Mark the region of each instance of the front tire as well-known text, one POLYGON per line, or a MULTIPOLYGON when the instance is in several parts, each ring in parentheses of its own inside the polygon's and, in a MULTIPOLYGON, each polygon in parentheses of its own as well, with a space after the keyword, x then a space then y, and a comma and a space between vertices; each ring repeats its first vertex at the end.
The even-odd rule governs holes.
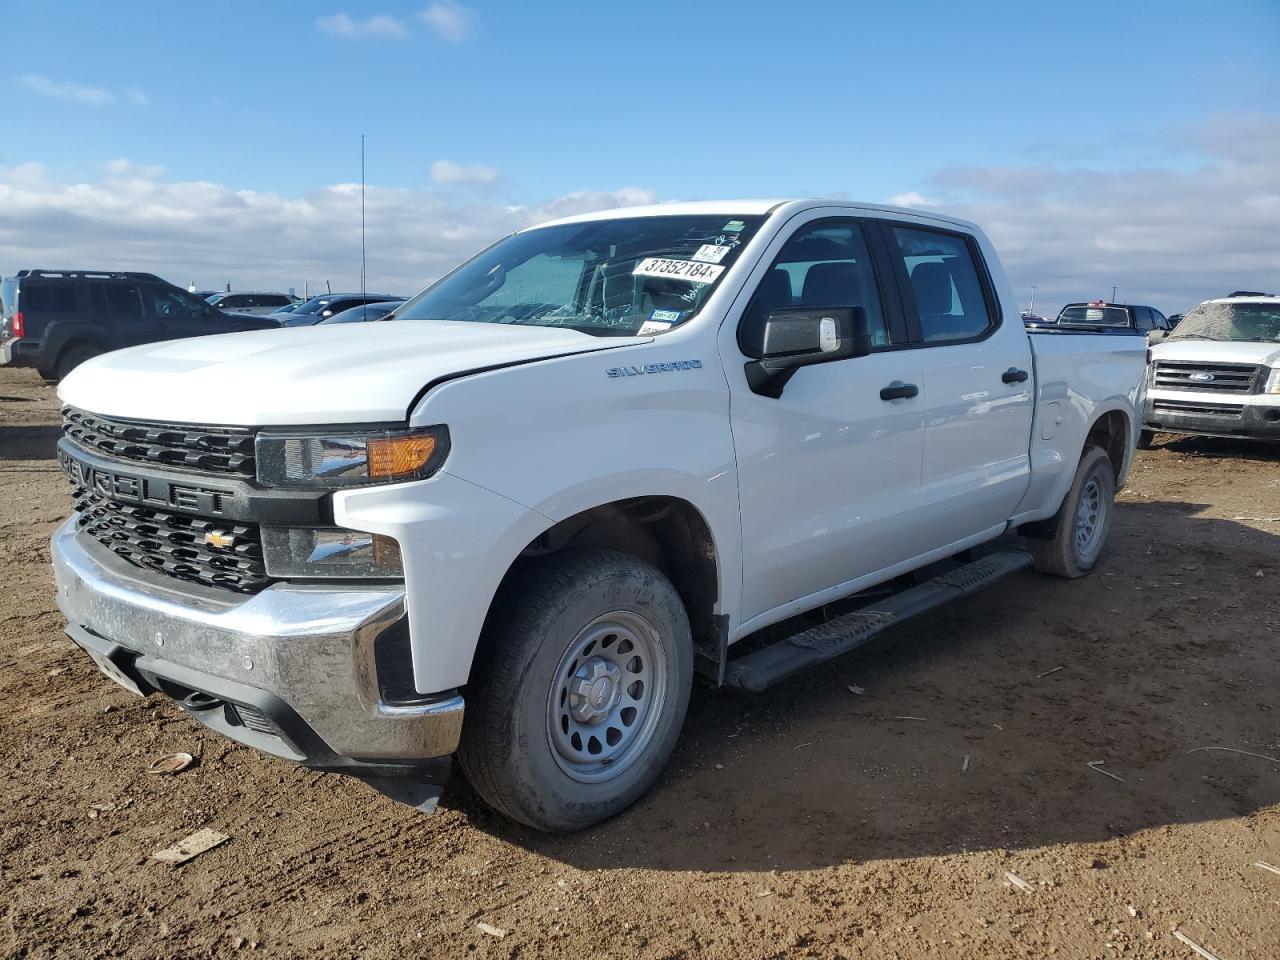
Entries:
POLYGON ((510 818, 545 831, 568 832, 594 825, 628 808, 650 788, 669 758, 684 720, 692 683, 692 643, 687 614, 676 590, 657 568, 629 555, 609 550, 570 550, 530 564, 499 597, 467 693, 468 705, 458 757, 467 779, 489 805, 510 818))
POLYGON ((1052 536, 1048 539, 1028 539, 1036 570, 1044 573, 1065 578, 1079 578, 1091 572, 1099 562, 1109 534, 1114 509, 1115 475, 1109 455, 1100 447, 1088 446, 1083 453, 1071 486, 1061 508, 1052 520, 1052 536))
POLYGON ((1155 438, 1155 431, 1141 429, 1137 441, 1137 448, 1145 450, 1150 449, 1154 446, 1155 438))

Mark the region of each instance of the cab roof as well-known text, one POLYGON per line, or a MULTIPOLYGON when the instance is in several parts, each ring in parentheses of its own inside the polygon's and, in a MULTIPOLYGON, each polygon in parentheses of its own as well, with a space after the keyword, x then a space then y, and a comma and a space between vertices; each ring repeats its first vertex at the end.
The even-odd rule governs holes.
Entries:
POLYGON ((1280 295, 1259 294, 1257 295, 1243 295, 1214 298, 1201 302, 1204 303, 1260 303, 1273 304, 1280 303, 1280 295))
POLYGON ((731 216, 759 216, 781 211, 791 214, 819 208, 838 208, 856 211, 897 214, 928 219, 958 227, 970 232, 979 232, 979 228, 973 223, 930 211, 857 201, 816 198, 777 198, 771 199, 716 200, 672 202, 616 208, 579 214, 540 223, 536 227, 635 217, 708 215, 731 216))

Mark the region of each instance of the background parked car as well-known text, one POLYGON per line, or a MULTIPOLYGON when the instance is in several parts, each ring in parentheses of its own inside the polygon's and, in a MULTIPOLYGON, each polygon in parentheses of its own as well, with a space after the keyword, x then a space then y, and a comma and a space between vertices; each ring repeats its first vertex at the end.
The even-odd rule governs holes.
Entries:
POLYGON ((394 300, 356 306, 330 316, 320 321, 321 324, 356 323, 382 319, 398 307, 404 301, 394 300))
POLYGON ((286 294, 265 292, 224 292, 209 296, 206 300, 211 306, 227 312, 254 315, 267 315, 280 308, 293 305, 295 301, 286 294))
POLYGON ((1146 333, 1155 330, 1171 330, 1168 319, 1158 310, 1148 306, 1110 303, 1099 300, 1089 302, 1068 304, 1063 307, 1056 321, 1059 326, 1091 328, 1105 332, 1108 328, 1117 329, 1133 329, 1146 333))
POLYGON ((282 322, 285 327, 313 325, 353 307, 374 303, 389 302, 399 303, 404 302, 405 298, 393 295, 379 294, 341 293, 314 297, 295 308, 293 312, 284 316, 282 322))
POLYGON ((220 311, 182 289, 150 273, 79 271, 23 270, 0 284, 3 317, 0 321, 0 358, 5 364, 36 367, 41 376, 49 380, 60 379, 87 359, 108 351, 144 343, 210 334, 276 328, 276 321, 250 316, 234 316, 220 311))

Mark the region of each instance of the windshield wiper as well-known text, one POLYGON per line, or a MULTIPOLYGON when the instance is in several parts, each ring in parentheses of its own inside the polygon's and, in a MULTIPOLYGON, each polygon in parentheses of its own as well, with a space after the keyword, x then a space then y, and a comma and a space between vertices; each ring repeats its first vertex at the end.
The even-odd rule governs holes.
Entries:
POLYGON ((1168 338, 1169 341, 1188 339, 1197 339, 1215 342, 1226 342, 1221 338, 1217 338, 1195 333, 1188 333, 1186 334, 1176 335, 1168 338))

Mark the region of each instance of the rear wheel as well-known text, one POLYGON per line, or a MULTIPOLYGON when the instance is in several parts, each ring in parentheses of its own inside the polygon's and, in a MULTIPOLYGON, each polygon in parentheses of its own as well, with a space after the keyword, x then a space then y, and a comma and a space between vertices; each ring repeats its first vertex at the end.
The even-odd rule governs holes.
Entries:
POLYGON ((65 378, 69 373, 81 364, 101 354, 103 350, 91 344, 75 344, 63 351, 55 366, 54 375, 59 380, 65 378))
POLYGON ((539 829, 564 833, 592 825, 625 810, 651 786, 669 757, 683 723, 692 683, 692 644, 687 616, 676 589, 655 567, 629 555, 609 550, 583 550, 561 553, 532 564, 499 600, 502 612, 489 629, 467 696, 468 703, 459 757, 462 768, 479 794, 500 813, 539 829))
POLYGON ((1089 446, 1082 455, 1070 489, 1059 512, 1052 520, 1052 536, 1048 539, 1029 539, 1028 543, 1037 571, 1066 578, 1078 578, 1091 572, 1099 561, 1109 533, 1114 505, 1115 483, 1114 471, 1108 454, 1101 447, 1089 446))

